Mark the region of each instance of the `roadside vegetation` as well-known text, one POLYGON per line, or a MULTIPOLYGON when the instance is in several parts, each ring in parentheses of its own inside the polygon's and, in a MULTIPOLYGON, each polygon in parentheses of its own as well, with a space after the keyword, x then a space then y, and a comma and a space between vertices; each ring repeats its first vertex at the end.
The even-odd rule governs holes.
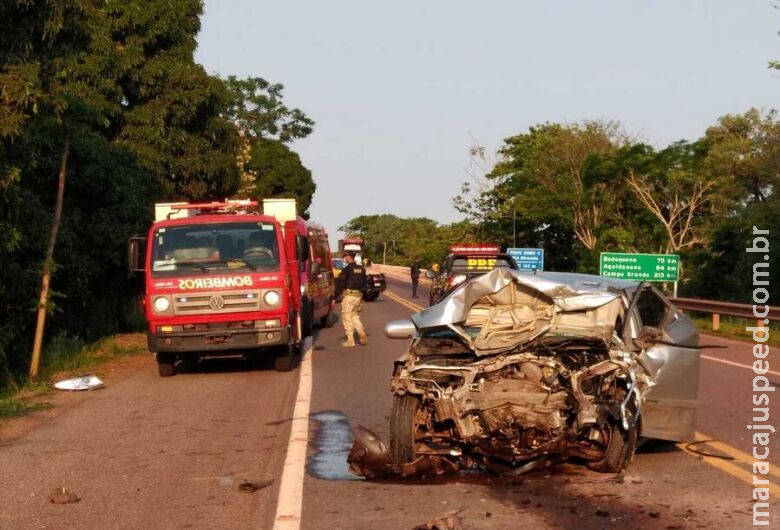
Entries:
POLYGON ((124 2, 88 0, 31 0, 5 3, 0 20, 0 234, 0 391, 23 387, 28 378, 44 378, 62 358, 78 359, 60 351, 70 348, 51 337, 70 337, 88 343, 115 333, 135 329, 138 315, 136 302, 143 278, 127 275, 126 246, 129 236, 142 233, 151 222, 155 201, 211 201, 233 196, 295 197, 305 217, 317 185, 291 145, 311 133, 315 123, 301 110, 285 105, 282 85, 257 77, 238 78, 211 75, 193 59, 203 6, 202 0, 128 0, 124 2), (42 364, 30 363, 34 344, 43 348, 42 364))
MULTIPOLYGON (((698 313, 690 313, 688 314, 700 332, 720 336, 732 339, 753 342, 752 332, 745 331, 745 327, 751 327, 756 326, 755 320, 750 320, 742 318, 721 316, 719 331, 712 330, 712 321, 709 315, 698 313)), ((775 346, 780 346, 780 324, 772 322, 766 327, 769 327, 769 339, 764 344, 775 346)))
POLYGON ((780 121, 775 110, 748 109, 745 113, 722 116, 697 139, 678 141, 664 147, 652 146, 627 133, 618 122, 542 123, 507 138, 494 156, 480 146, 472 146, 467 181, 452 202, 466 219, 454 225, 439 225, 431 219, 402 219, 392 215, 361 215, 347 222, 343 228, 350 236, 362 236, 373 261, 407 266, 417 256, 428 266, 445 258, 448 244, 465 241, 493 242, 504 245, 545 249, 545 270, 597 273, 600 252, 669 253, 681 255, 680 296, 740 302, 751 301, 754 279, 768 282, 770 304, 780 299, 780 276, 780 260, 773 256, 766 265, 754 270, 754 263, 763 261, 763 255, 746 253, 754 226, 769 232, 770 249, 780 249, 780 121))
POLYGON ((133 333, 103 338, 92 344, 85 344, 83 340, 62 334, 53 338, 44 350, 45 368, 36 382, 23 382, 19 384, 7 385, 0 393, 0 419, 26 415, 29 411, 49 408, 50 404, 40 400, 52 389, 52 385, 56 380, 88 374, 95 370, 99 371, 101 365, 131 355, 147 354, 145 334, 133 333))

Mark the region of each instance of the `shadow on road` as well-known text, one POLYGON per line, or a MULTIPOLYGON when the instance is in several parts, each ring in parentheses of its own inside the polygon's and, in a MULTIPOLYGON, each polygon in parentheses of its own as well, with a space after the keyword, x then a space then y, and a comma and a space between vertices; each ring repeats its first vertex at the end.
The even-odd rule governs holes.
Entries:
POLYGON ((660 454, 681 452, 682 450, 677 446, 675 442, 653 439, 641 439, 637 450, 637 454, 660 454))

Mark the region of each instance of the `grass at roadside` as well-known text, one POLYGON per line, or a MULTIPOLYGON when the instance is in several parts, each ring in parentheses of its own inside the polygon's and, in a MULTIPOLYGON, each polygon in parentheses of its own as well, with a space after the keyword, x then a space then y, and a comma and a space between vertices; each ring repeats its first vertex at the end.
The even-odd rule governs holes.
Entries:
POLYGON ((48 408, 52 405, 40 400, 51 390, 53 380, 81 375, 107 362, 131 355, 147 353, 145 336, 139 333, 112 336, 91 344, 85 344, 80 339, 64 336, 55 337, 43 352, 43 368, 38 383, 11 381, 7 388, 0 389, 0 419, 26 415, 30 411, 48 408))
MULTIPOLYGON (((752 332, 745 331, 745 327, 752 327, 756 326, 756 320, 733 317, 721 316, 720 323, 720 328, 717 332, 712 330, 712 323, 711 316, 703 314, 689 313, 689 315, 699 331, 728 338, 746 341, 753 342, 752 332)), ((768 341, 765 344, 776 346, 780 345, 780 324, 772 322, 767 326, 770 328, 768 341)))

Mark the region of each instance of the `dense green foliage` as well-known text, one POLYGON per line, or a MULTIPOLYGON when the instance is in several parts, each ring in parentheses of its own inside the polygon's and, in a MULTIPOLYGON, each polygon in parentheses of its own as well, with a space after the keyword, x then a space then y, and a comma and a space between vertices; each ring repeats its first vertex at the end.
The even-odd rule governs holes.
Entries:
POLYGON ((308 136, 312 132, 314 123, 299 108, 290 109, 282 103, 283 85, 271 84, 260 78, 238 79, 232 76, 225 81, 230 94, 230 104, 225 115, 237 126, 242 146, 238 161, 242 175, 239 193, 246 196, 261 197, 296 198, 300 214, 308 218, 308 212, 316 187, 310 172, 302 163, 298 155, 288 147, 289 142, 308 136))
MULTIPOLYGON (((363 237, 372 256, 379 263, 386 247, 388 263, 407 264, 416 256, 428 263, 442 260, 449 244, 466 241, 494 242, 506 246, 545 248, 545 269, 597 273, 599 253, 606 251, 681 254, 683 264, 680 294, 722 300, 747 301, 751 298, 754 262, 762 258, 746 252, 753 226, 769 231, 770 248, 780 247, 780 124, 775 113, 752 109, 743 114, 723 116, 696 141, 679 141, 661 149, 636 141, 622 133, 616 122, 589 122, 568 125, 544 123, 506 139, 491 170, 480 181, 468 183, 454 200, 454 205, 467 219, 460 224, 441 226, 428 219, 400 219, 390 215, 361 216, 351 220, 342 229, 350 235, 363 237)), ((780 260, 770 260, 770 277, 780 277, 780 260)), ((780 297, 780 284, 770 283, 770 298, 780 297)), ((471 154, 484 157, 483 148, 474 148, 471 154)))
POLYGON ((473 241, 476 236, 475 227, 467 222, 442 225, 428 218, 400 218, 392 214, 368 215, 356 217, 338 229, 344 232, 350 237, 361 237, 364 242, 364 249, 366 256, 375 262, 396 265, 408 265, 415 259, 419 259, 424 267, 440 261, 446 256, 448 247, 454 242, 463 241, 473 241))
POLYGON ((300 196, 304 212, 314 192, 314 180, 287 143, 311 133, 313 122, 298 109, 288 110, 282 103, 282 87, 257 78, 242 80, 213 77, 193 60, 202 9, 202 0, 11 0, 0 2, 0 232, 0 307, 0 387, 26 371, 45 251, 53 214, 58 170, 67 140, 69 148, 62 223, 55 246, 48 337, 66 334, 91 339, 128 327, 141 279, 127 273, 125 253, 128 237, 149 227, 155 200, 220 200, 237 192, 242 184, 241 150, 246 144, 251 152, 252 188, 257 194, 300 196))

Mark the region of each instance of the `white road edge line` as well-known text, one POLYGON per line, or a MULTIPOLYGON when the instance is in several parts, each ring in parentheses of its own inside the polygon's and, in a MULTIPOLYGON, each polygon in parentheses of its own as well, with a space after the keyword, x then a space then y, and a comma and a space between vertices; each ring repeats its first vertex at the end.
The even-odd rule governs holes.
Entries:
MULTIPOLYGON (((749 370, 754 371, 753 367, 751 365, 747 365, 727 360, 709 356, 705 355, 701 355, 701 358, 734 366, 749 370)), ((769 370, 765 373, 770 374, 777 376, 780 376, 780 372, 769 370)))
POLYGON ((278 496, 273 530, 296 530, 300 529, 303 500, 303 486, 307 453, 310 404, 312 389, 312 363, 311 356, 313 340, 311 336, 305 338, 304 347, 304 354, 299 367, 299 385, 295 403, 288 446, 278 496))

